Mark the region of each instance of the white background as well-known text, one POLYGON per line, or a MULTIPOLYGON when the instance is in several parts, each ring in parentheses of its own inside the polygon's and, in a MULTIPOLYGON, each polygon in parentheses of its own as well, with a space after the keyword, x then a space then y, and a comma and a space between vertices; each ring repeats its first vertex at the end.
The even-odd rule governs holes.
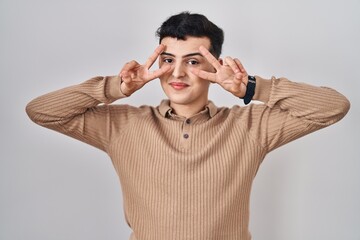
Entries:
MULTIPOLYGON (((352 105, 349 114, 339 123, 291 143, 269 154, 261 167, 255 180, 251 197, 251 230, 254 240, 339 240, 360 240, 360 147, 359 143, 360 93, 360 0, 327 1, 310 0, 296 1, 292 0, 196 1, 127 1, 95 0, 51 1, 0 0, 0 49, 1 113, 0 122, 0 240, 111 240, 128 239, 130 231, 124 219, 120 184, 108 156, 95 148, 33 124, 27 117, 24 110, 27 103, 36 96, 70 85, 76 84, 98 75, 116 75, 124 63, 133 59, 144 62, 157 45, 158 41, 154 34, 162 22, 171 15, 186 10, 204 14, 225 31, 225 40, 222 57, 228 55, 240 58, 249 73, 268 78, 274 76, 317 85, 325 85, 336 89, 348 97, 352 105)), ((157 79, 121 103, 157 105, 164 96, 157 79)), ((210 92, 210 98, 219 106, 231 106, 242 102, 214 84, 210 92)))

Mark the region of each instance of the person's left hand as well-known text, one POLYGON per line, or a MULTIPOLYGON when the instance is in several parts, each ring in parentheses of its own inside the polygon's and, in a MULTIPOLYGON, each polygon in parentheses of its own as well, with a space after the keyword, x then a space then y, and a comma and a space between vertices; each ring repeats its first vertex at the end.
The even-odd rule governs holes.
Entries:
POLYGON ((221 86, 226 90, 230 92, 234 95, 238 97, 244 97, 246 92, 246 87, 248 80, 248 75, 244 68, 239 59, 236 58, 234 59, 230 57, 225 57, 222 65, 205 47, 201 46, 199 49, 200 52, 215 69, 216 71, 215 73, 202 70, 194 68, 190 70, 192 73, 201 78, 217 83, 221 86))

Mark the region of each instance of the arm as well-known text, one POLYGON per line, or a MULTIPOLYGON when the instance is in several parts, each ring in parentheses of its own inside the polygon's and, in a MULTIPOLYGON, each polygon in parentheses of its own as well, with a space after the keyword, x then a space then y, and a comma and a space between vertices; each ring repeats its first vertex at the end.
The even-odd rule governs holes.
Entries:
MULTIPOLYGON (((256 78, 257 82, 255 92, 253 99, 261 101, 265 104, 255 105, 251 105, 238 112, 239 124, 246 125, 255 142, 259 144, 268 152, 288 142, 339 121, 348 112, 350 105, 349 101, 341 94, 330 88, 312 86, 307 84, 292 82, 285 78, 266 80, 257 76, 256 78)), ((192 70, 194 74, 204 79, 217 83, 237 97, 242 97, 245 95, 248 76, 244 68, 239 60, 226 57, 222 65, 205 47, 200 47, 200 51, 205 57, 215 68, 216 72, 212 73, 196 69, 192 70)))
MULTIPOLYGON (((124 66, 119 76, 107 77, 96 77, 77 85, 65 88, 39 97, 31 101, 26 107, 26 111, 30 118, 36 123, 40 125, 60 132, 85 142, 105 151, 110 141, 113 127, 111 115, 113 106, 107 105, 116 100, 130 95, 148 82, 160 76, 170 69, 167 67, 161 68, 152 72, 148 70, 163 50, 165 46, 160 45, 150 57, 147 62, 143 65, 133 61, 124 66)), ((116 121, 121 123, 119 127, 125 127, 129 120, 129 116, 134 114, 134 108, 127 106, 118 106, 117 111, 118 113, 116 121)))
POLYGON ((111 117, 108 105, 98 105, 102 103, 108 104, 120 98, 126 97, 120 90, 120 77, 116 76, 112 77, 96 77, 86 81, 78 85, 72 86, 49 93, 34 99, 26 107, 26 111, 31 120, 40 125, 45 127, 65 134, 90 144, 105 151, 110 138, 110 124, 111 117))
POLYGON ((297 82, 292 82, 285 78, 276 78, 274 77, 270 80, 266 80, 256 75, 257 84, 254 97, 254 100, 262 101, 264 104, 250 106, 248 111, 249 115, 247 116, 251 122, 249 125, 249 130, 255 140, 264 148, 265 148, 268 152, 284 144, 310 133, 333 124, 342 119, 346 114, 350 108, 350 104, 346 97, 331 88, 325 87, 319 87, 297 82))

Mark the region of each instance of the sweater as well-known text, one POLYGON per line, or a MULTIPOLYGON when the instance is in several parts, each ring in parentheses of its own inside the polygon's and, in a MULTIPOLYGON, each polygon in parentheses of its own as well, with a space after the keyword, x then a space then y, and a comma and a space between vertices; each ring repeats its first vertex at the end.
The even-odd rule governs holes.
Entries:
POLYGON ((116 76, 98 76, 79 84, 49 93, 32 100, 26 107, 27 114, 36 123, 82 141, 104 151, 109 155, 120 181, 123 197, 125 219, 132 231, 130 240, 250 240, 251 236, 249 229, 249 207, 251 187, 259 167, 267 153, 293 140, 339 121, 349 111, 350 103, 344 96, 332 89, 293 82, 285 78, 272 78, 267 80, 257 76, 257 95, 264 103, 244 106, 218 107, 210 101, 201 112, 187 119, 175 114, 171 108, 168 100, 164 100, 156 107, 144 105, 139 107, 122 104, 109 104, 125 96, 120 89, 120 78, 116 76))

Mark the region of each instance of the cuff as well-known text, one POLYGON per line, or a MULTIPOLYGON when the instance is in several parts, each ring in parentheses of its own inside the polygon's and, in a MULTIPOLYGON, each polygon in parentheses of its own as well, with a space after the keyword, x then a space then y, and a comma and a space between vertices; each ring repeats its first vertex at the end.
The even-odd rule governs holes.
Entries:
POLYGON ((269 101, 270 93, 271 92, 272 80, 264 79, 258 76, 255 76, 256 80, 256 84, 255 93, 253 99, 254 100, 260 101, 266 103, 269 101))
POLYGON ((109 76, 108 78, 107 76, 106 92, 106 96, 113 101, 118 100, 118 99, 127 97, 126 95, 121 92, 121 88, 120 87, 121 83, 121 79, 120 76, 109 76))

